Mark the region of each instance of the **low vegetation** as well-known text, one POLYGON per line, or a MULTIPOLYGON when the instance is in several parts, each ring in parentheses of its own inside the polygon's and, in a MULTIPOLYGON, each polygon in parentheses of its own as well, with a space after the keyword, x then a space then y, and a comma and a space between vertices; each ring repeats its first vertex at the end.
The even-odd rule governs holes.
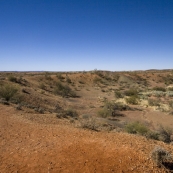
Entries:
POLYGON ((57 95, 59 95, 63 97, 76 97, 76 93, 73 91, 72 90, 68 85, 64 85, 60 82, 57 82, 55 88, 54 89, 54 93, 57 95))
POLYGON ((18 88, 14 86, 9 84, 4 84, 6 85, 1 85, 0 88, 0 97, 4 98, 7 102, 8 101, 13 98, 16 94, 18 90, 18 88))
POLYGON ((158 167, 160 167, 164 166, 165 162, 173 161, 173 159, 171 153, 163 148, 159 146, 156 146, 151 153, 151 156, 154 161, 158 167))

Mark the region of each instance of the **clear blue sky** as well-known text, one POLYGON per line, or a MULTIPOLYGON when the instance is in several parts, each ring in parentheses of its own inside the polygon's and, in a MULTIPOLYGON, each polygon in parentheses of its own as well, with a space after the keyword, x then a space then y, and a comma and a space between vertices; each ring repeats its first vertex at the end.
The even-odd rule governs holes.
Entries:
POLYGON ((173 0, 0 0, 0 71, 11 71, 15 70, 20 71, 38 70, 53 71, 67 71, 90 70, 96 69, 101 70, 110 70, 114 71, 123 70, 167 69, 168 68, 173 68, 173 0))

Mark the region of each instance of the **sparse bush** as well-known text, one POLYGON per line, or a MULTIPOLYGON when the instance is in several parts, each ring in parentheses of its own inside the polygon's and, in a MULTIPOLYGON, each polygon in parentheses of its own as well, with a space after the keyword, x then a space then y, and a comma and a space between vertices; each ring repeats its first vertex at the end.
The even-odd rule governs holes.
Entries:
POLYGON ((68 109, 64 111, 64 114, 70 117, 74 117, 72 118, 78 117, 78 113, 74 110, 72 109, 68 109))
POLYGON ((117 102, 119 103, 110 102, 106 101, 103 107, 104 108, 98 111, 98 115, 103 118, 109 117, 111 116, 115 117, 113 116, 119 116, 121 115, 122 117, 122 114, 118 113, 118 111, 121 111, 130 110, 130 107, 121 103, 117 102))
POLYGON ((156 87, 153 88, 153 90, 159 91, 166 92, 166 89, 165 88, 156 86, 156 87))
POLYGON ((118 98, 123 98, 123 96, 121 92, 119 91, 115 91, 115 97, 118 98))
POLYGON ((173 91, 173 87, 169 87, 168 90, 169 91, 173 91))
POLYGON ((162 142, 170 143, 171 141, 171 135, 173 134, 172 129, 163 127, 164 126, 160 126, 159 131, 158 129, 159 136, 159 140, 164 141, 162 142))
POLYGON ((112 111, 108 109, 104 108, 103 109, 98 111, 98 115, 103 118, 106 118, 112 115, 112 111))
POLYGON ((125 126, 125 131, 129 133, 134 134, 146 135, 147 134, 149 130, 144 124, 137 122, 132 122, 134 123, 130 123, 125 126))
POLYGON ((14 95, 15 97, 15 93, 16 94, 18 90, 15 86, 7 84, 6 84, 2 86, 0 86, 0 96, 6 100, 7 101, 9 101, 14 95))
POLYGON ((71 79, 68 77, 66 79, 67 84, 68 83, 72 83, 71 79))
POLYGON ((54 93, 58 95, 61 95, 63 97, 76 97, 76 93, 73 91, 72 91, 70 87, 66 85, 64 85, 60 82, 59 81, 56 85, 55 90, 54 88, 54 93))
POLYGON ((131 96, 127 98, 125 98, 127 104, 131 104, 136 105, 138 104, 138 97, 134 95, 131 96))
POLYGON ((158 100, 150 99, 148 99, 148 102, 149 106, 160 106, 160 104, 158 100))
POLYGON ((59 73, 56 75, 59 80, 61 80, 66 79, 59 73))
POLYGON ((10 81, 13 82, 17 82, 17 78, 11 75, 8 77, 9 82, 10 81))
POLYGON ((45 84, 41 83, 39 86, 41 90, 42 89, 45 90, 46 88, 45 84))
POLYGON ((96 120, 96 119, 90 116, 88 116, 80 120, 80 126, 83 128, 91 130, 98 131, 99 125, 96 120))
POLYGON ((157 132, 152 131, 148 131, 146 135, 146 138, 150 139, 159 140, 159 133, 157 132))
POLYGON ((81 84, 85 84, 85 82, 81 80, 77 81, 81 84))
POLYGON ((172 161, 172 157, 170 152, 169 152, 163 148, 159 146, 156 146, 151 153, 151 156, 154 161, 156 164, 156 165, 160 167, 164 165, 164 162, 171 161, 172 161))
POLYGON ((100 83, 102 81, 101 78, 95 77, 93 81, 95 83, 100 83))
POLYGON ((52 80, 52 79, 49 73, 47 71, 45 74, 45 79, 48 80, 52 80))
POLYGON ((130 89, 128 90, 127 90, 123 93, 127 96, 137 96, 138 95, 138 91, 135 89, 130 89))
POLYGON ((71 109, 66 109, 68 110, 59 111, 61 112, 57 113, 56 117, 57 115, 57 118, 66 118, 70 117, 73 118, 77 118, 78 116, 78 114, 75 110, 71 109))

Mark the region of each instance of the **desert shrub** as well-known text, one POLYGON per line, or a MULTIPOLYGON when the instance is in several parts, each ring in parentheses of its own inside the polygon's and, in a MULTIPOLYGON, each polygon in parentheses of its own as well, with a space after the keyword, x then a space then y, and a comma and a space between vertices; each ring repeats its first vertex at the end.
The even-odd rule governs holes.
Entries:
POLYGON ((85 116, 87 117, 82 117, 84 118, 80 119, 80 124, 81 128, 90 129, 88 130, 98 131, 99 125, 94 117, 89 116, 85 116))
POLYGON ((82 128, 83 128, 95 131, 110 131, 116 128, 115 127, 115 126, 109 124, 104 122, 99 121, 99 119, 97 119, 97 118, 90 115, 84 115, 80 118, 82 119, 79 119, 81 129, 82 128))
POLYGON ((134 95, 131 96, 126 98, 125 99, 127 104, 131 104, 136 105, 138 104, 138 97, 134 95))
POLYGON ((18 90, 15 86, 7 84, 0 86, 0 96, 3 98, 7 101, 8 101, 13 97, 15 96, 18 90))
POLYGON ((65 114, 70 117, 78 117, 78 115, 77 111, 76 111, 72 109, 68 109, 64 111, 64 115, 65 114))
POLYGON ((148 99, 148 102, 149 106, 160 106, 160 104, 158 100, 150 99, 148 99))
POLYGON ((149 130, 146 135, 146 138, 150 139, 159 140, 159 133, 157 132, 151 131, 149 130))
POLYGON ((95 77, 93 81, 95 83, 100 83, 102 81, 101 78, 95 77))
POLYGON ((157 146, 152 150, 151 154, 151 158, 153 159, 157 166, 159 166, 159 167, 164 165, 164 162, 171 161, 172 161, 172 157, 170 152, 169 152, 163 148, 159 146, 157 146))
POLYGON ((121 92, 119 91, 115 91, 115 97, 118 98, 123 98, 123 96, 121 92))
POLYGON ((111 110, 104 108, 103 109, 98 111, 98 115, 103 118, 107 118, 107 117, 111 116, 112 112, 111 110))
POLYGON ((134 96, 138 95, 138 91, 135 89, 130 89, 128 90, 127 90, 123 93, 127 96, 134 96))
POLYGON ((49 73, 47 71, 45 74, 45 79, 48 80, 52 80, 52 79, 49 73))
POLYGON ((158 130, 159 136, 159 140, 164 141, 162 142, 170 143, 171 141, 171 136, 173 133, 172 129, 161 126, 160 126, 158 130))
POLYGON ((173 108, 173 101, 170 101, 168 102, 170 107, 173 108))
POLYGON ((17 82, 17 78, 12 75, 11 74, 8 78, 9 81, 13 82, 17 82))
POLYGON ((39 88, 45 90, 46 88, 45 84, 41 83, 40 82, 39 88))
POLYGON ((153 90, 159 91, 166 92, 166 89, 165 88, 156 86, 156 87, 153 88, 153 90))
POLYGON ((59 110, 61 111, 57 113, 56 116, 58 118, 66 118, 70 117, 73 118, 77 118, 78 116, 78 115, 77 111, 76 111, 72 109, 68 109, 66 110, 59 110))
POLYGON ((111 116, 119 116, 122 114, 120 114, 116 111, 130 110, 130 107, 121 103, 117 103, 106 101, 102 109, 98 111, 98 115, 103 118, 105 118, 111 116))
POLYGON ((81 80, 77 81, 81 84, 85 84, 85 82, 81 80))
POLYGON ((72 83, 71 79, 68 77, 66 79, 67 84, 68 83, 72 83))
POLYGON ((54 89, 54 93, 57 95, 59 95, 63 97, 76 97, 76 93, 73 91, 72 90, 69 86, 65 85, 64 86, 61 82, 57 82, 56 85, 56 87, 54 89))
POLYGON ((64 77, 59 73, 55 76, 60 80, 62 80, 66 78, 64 77))
POLYGON ((134 134, 146 135, 147 134, 149 130, 144 124, 137 122, 132 122, 134 123, 130 123, 125 126, 125 131, 129 133, 134 134))
POLYGON ((173 87, 169 87, 168 90, 169 91, 173 91, 173 87))

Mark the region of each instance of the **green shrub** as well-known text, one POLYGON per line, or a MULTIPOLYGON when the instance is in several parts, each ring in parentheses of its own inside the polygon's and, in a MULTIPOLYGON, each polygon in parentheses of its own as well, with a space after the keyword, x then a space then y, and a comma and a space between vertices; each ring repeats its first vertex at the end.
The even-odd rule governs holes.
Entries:
POLYGON ((70 117, 73 118, 77 118, 78 117, 78 113, 74 110, 72 109, 69 109, 65 110, 59 110, 61 111, 57 113, 56 116, 58 118, 66 118, 70 117))
POLYGON ((111 102, 106 101, 102 109, 98 111, 98 115, 103 118, 106 118, 112 116, 119 116, 123 114, 120 114, 116 111, 121 111, 130 110, 130 107, 121 103, 117 103, 111 102))
POLYGON ((115 97, 118 98, 123 98, 123 96, 121 92, 119 91, 115 91, 115 97))
POLYGON ((98 115, 103 118, 107 118, 107 117, 111 116, 112 112, 112 111, 105 108, 103 108, 103 109, 98 111, 98 115))
POLYGON ((138 91, 135 89, 130 89, 128 90, 127 90, 123 93, 127 96, 134 96, 138 95, 138 91))
POLYGON ((166 89, 165 88, 156 86, 156 87, 153 88, 153 90, 159 91, 166 92, 166 89))
POLYGON ((159 140, 164 141, 162 142, 170 143, 171 141, 171 136, 173 133, 172 129, 163 127, 164 126, 160 126, 159 131, 158 129, 159 136, 159 140))
POLYGON ((169 91, 173 91, 173 87, 169 87, 168 89, 169 91))
POLYGON ((155 162, 157 166, 162 167, 160 166, 164 166, 164 162, 168 161, 166 162, 172 161, 172 157, 170 152, 169 152, 163 148, 159 146, 156 146, 151 153, 151 156, 154 161, 155 162))
POLYGON ((10 81, 13 82, 17 82, 17 78, 11 75, 8 77, 9 82, 10 81))
POLYGON ((45 84, 41 83, 39 86, 41 90, 42 89, 45 90, 46 88, 45 84))
POLYGON ((146 137, 150 139, 159 140, 159 133, 157 132, 152 131, 148 131, 146 135, 146 137))
POLYGON ((56 75, 59 80, 62 80, 66 78, 64 77, 59 73, 56 75))
POLYGON ((12 85, 6 84, 2 86, 0 86, 0 96, 6 100, 7 101, 8 101, 13 97, 14 97, 18 90, 17 88, 12 85))
POLYGON ((160 106, 160 104, 158 100, 150 99, 148 99, 148 102, 149 106, 160 106))
POLYGON ((103 80, 101 78, 95 77, 93 81, 95 83, 99 83, 103 80))
POLYGON ((65 85, 64 86, 61 82, 57 82, 56 87, 54 89, 54 93, 57 95, 59 95, 63 97, 76 97, 76 93, 73 91, 72 90, 69 86, 65 85))
POLYGON ((130 123, 125 126, 125 131, 129 133, 134 134, 146 135, 147 134, 149 130, 146 126, 141 123, 137 122, 132 122, 134 123, 130 123))
POLYGON ((52 79, 49 73, 47 71, 45 74, 45 79, 48 80, 52 80, 52 79))
POLYGON ((71 79, 68 77, 66 79, 67 84, 68 83, 72 83, 71 79))
POLYGON ((125 98, 127 104, 137 105, 138 103, 138 97, 134 95, 131 96, 127 98, 125 98))
POLYGON ((70 117, 78 117, 78 113, 74 110, 72 109, 68 109, 64 111, 64 115, 65 114, 70 117))

